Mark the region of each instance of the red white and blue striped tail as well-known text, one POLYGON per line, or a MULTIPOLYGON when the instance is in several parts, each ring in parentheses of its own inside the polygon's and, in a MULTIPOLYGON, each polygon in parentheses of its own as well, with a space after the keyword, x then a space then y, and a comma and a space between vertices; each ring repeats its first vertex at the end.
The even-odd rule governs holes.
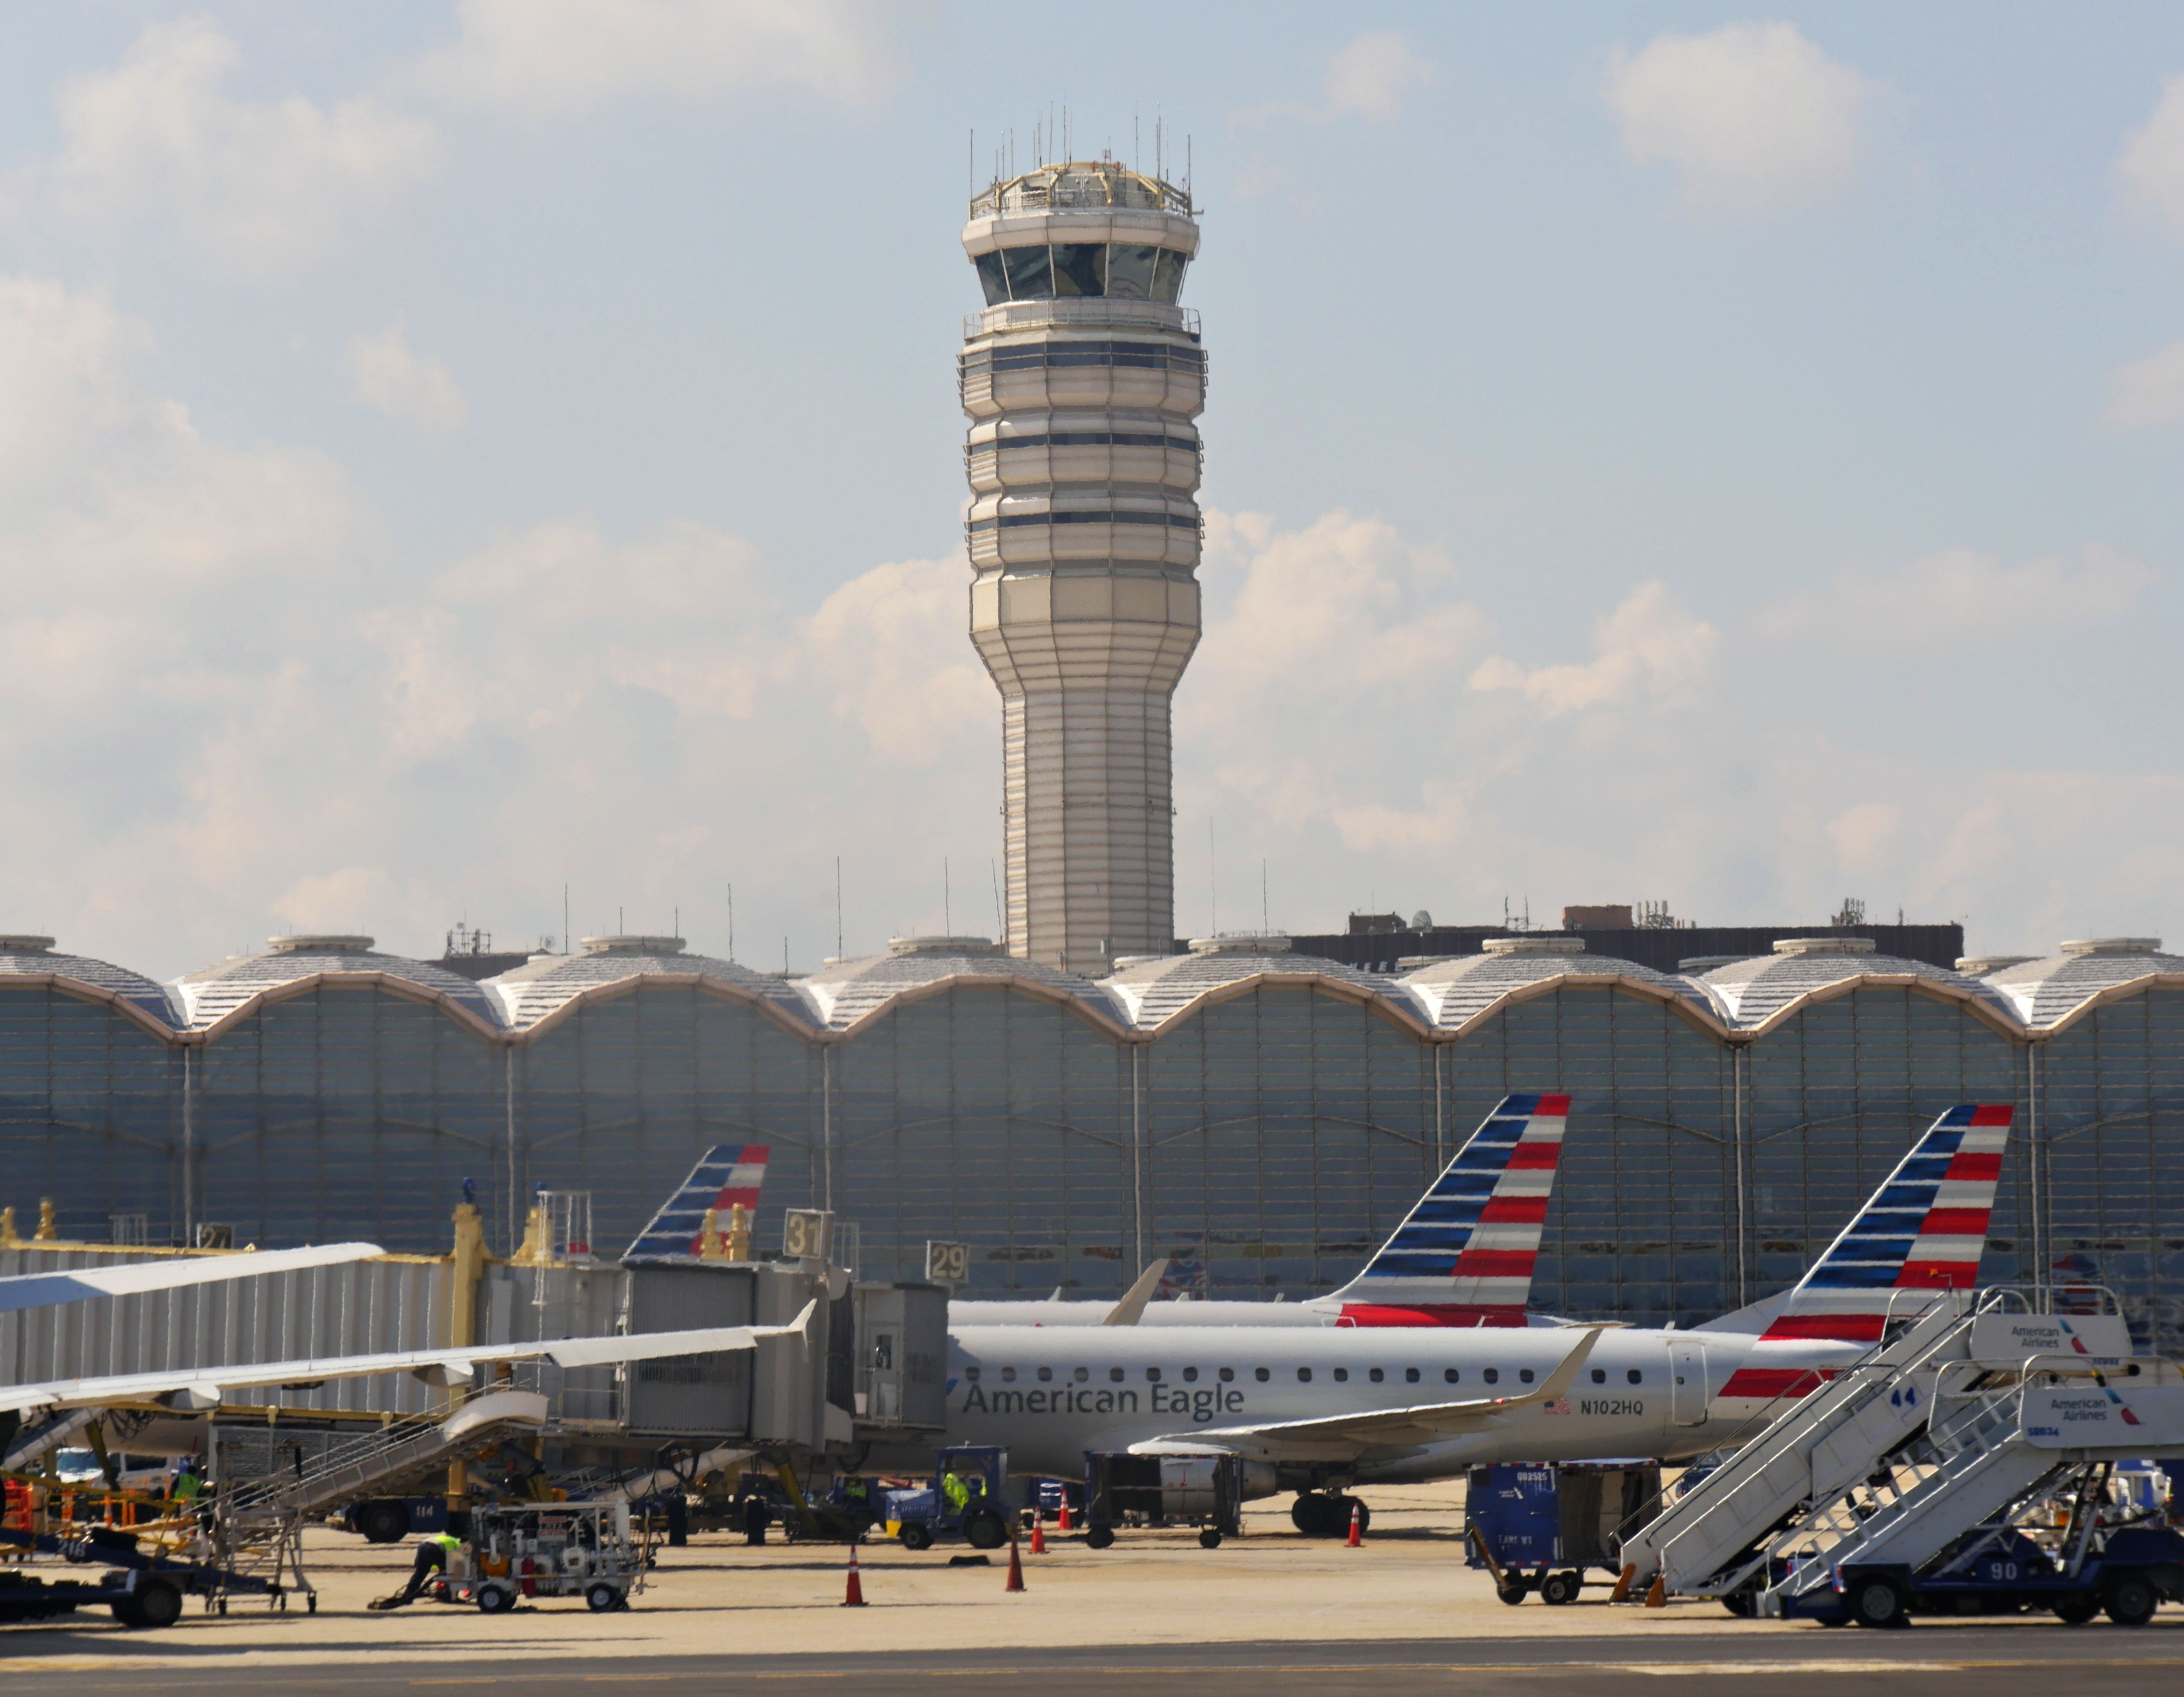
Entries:
POLYGON ((720 1210, 719 1227, 725 1230, 727 1209, 738 1205, 755 1214, 770 1155, 770 1145, 716 1145, 700 1158, 687 1180, 660 1209, 630 1247, 625 1258, 692 1260, 699 1255, 707 1210, 720 1210))
POLYGON ((1903 1293, 1970 1291, 1976 1283, 2014 1109, 2009 1104, 1961 1104, 1942 1115, 1794 1289, 1786 1305, 1757 1342, 1747 1364, 1731 1375, 1720 1396, 1769 1400, 1785 1395, 1802 1395, 1820 1382, 1819 1359, 1843 1360, 1848 1345, 1862 1349, 1882 1339, 1889 1320, 1914 1317, 1934 1304, 1903 1293), (1808 1367, 1790 1365, 1801 1354, 1815 1363, 1808 1367))
POLYGON ((1360 1326, 1524 1326, 1545 1216, 1557 1174, 1570 1099, 1565 1093, 1509 1095, 1493 1110, 1360 1275, 1326 1301, 1340 1304, 1340 1324, 1360 1326))

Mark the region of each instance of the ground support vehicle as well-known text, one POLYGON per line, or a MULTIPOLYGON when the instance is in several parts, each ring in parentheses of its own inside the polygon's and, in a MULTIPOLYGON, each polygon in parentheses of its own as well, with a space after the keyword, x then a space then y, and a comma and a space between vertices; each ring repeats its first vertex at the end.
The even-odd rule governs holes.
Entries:
POLYGON ((1975 1529, 1949 1550, 1924 1564, 1847 1561, 1837 1566, 1826 1586, 1776 1586, 1780 1617, 1814 1619, 1826 1624, 1894 1627, 1919 1615, 1987 1615, 2050 1611, 2066 1624, 2082 1625, 2103 1611, 2119 1626, 2145 1625, 2162 1601, 2184 1601, 2184 1533, 2153 1521, 2111 1526, 2103 1510, 2109 1482, 2107 1464, 2091 1464, 2071 1483, 2070 1509, 2061 1528, 2045 1538, 2004 1521, 1975 1529))
POLYGON ((1244 1482, 1244 1460, 1233 1453, 1208 1451, 1203 1454, 1134 1455, 1117 1452, 1087 1452, 1084 1498, 1087 1544, 1096 1550, 1112 1544, 1117 1527, 1128 1525, 1162 1527, 1180 1524, 1200 1527, 1200 1544, 1207 1550, 1217 1547, 1224 1536, 1240 1535, 1244 1482))
POLYGON ((633 1539, 628 1504, 616 1501, 480 1507, 471 1510, 471 1530, 462 1571, 437 1583, 432 1593, 438 1600, 472 1602, 484 1614, 506 1613, 526 1598, 582 1597, 592 1611, 603 1613, 627 1607, 632 1593, 642 1589, 647 1555, 633 1539))
MULTIPOLYGON (((13 1566, 0 1569, 0 1622, 47 1618, 89 1606, 105 1606, 126 1626, 149 1628, 167 1627, 179 1618, 186 1595, 203 1595, 209 1604, 237 1594, 265 1595, 274 1606, 285 1609, 288 1591, 278 1584, 142 1545, 138 1534, 118 1528, 95 1526, 68 1537, 14 1528, 0 1529, 0 1545, 54 1558, 74 1567, 103 1564, 106 1570, 96 1578, 77 1578, 13 1566)), ((315 1612, 316 1594, 306 1592, 307 1606, 315 1612)))
POLYGON ((996 1446, 965 1446, 939 1450, 929 1490, 887 1493, 887 1527, 907 1550, 923 1550, 942 1538, 959 1537, 977 1550, 996 1550, 1007 1542, 1011 1512, 1006 1504, 1007 1451, 996 1446), (944 1481, 952 1472, 972 1488, 968 1499, 959 1507, 950 1505, 944 1481))
POLYGON ((1474 1467, 1468 1474, 1466 1502, 1467 1566, 1490 1572, 1502 1602, 1516 1606, 1535 1590, 1544 1603, 1560 1606, 1577 1600, 1589 1566, 1617 1572, 1617 1534, 1624 1523, 1650 1520, 1658 1511, 1661 1492, 1660 1468, 1654 1462, 1634 1461, 1552 1466, 1500 1465, 1474 1467))

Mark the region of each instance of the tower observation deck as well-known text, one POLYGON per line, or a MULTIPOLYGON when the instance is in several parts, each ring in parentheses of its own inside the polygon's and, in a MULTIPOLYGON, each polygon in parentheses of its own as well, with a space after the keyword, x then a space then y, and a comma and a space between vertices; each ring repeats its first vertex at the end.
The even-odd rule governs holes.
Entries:
POLYGON ((1084 972, 1116 955, 1168 952, 1173 938, 1171 698, 1199 637, 1200 481, 1206 363, 1195 316, 1177 303, 1200 231, 1186 192, 1106 159, 1047 166, 994 185, 973 201, 961 240, 976 268, 987 305, 967 322, 959 370, 961 406, 971 420, 966 450, 972 637, 1003 698, 1008 945, 1014 954, 1084 972))

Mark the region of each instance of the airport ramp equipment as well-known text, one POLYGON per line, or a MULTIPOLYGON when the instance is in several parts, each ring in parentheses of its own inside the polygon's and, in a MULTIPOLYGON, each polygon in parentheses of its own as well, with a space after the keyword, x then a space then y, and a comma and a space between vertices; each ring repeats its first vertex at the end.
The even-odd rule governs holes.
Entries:
MULTIPOLYGON (((1946 1370, 1961 1391, 1986 1383, 1995 1373, 2014 1384, 2029 1358, 2064 1347, 2076 1359, 2119 1359, 2131 1353, 2128 1333, 2112 1294, 2084 1288, 2071 1288, 2063 1304, 2093 1311, 2062 1314, 2054 1292, 1993 1288, 1966 1299, 1949 1299, 1891 1326, 1868 1355, 1793 1402, 1742 1449, 1650 1523, 1623 1540, 1621 1559, 1642 1582, 1658 1577, 1666 1593, 1721 1597, 1746 1588, 1815 1511, 1887 1471, 1886 1463, 1925 1436, 1937 1387, 1946 1370)), ((1979 1443, 1985 1428, 1968 1416, 1962 1442, 1979 1443)))
POLYGON ((307 1514, 369 1496, 398 1495, 459 1456, 474 1455, 508 1435, 534 1433, 548 1422, 548 1398, 536 1392, 499 1388, 478 1394, 444 1416, 414 1416, 335 1445, 309 1466, 287 1474, 223 1484, 220 1497, 237 1512, 307 1514))
POLYGON ((1899 1455, 1881 1460, 1863 1489, 1817 1504, 1767 1542, 1756 1611, 1774 1617, 1793 1611, 1797 1600, 1833 1589, 1845 1570, 1885 1568, 1915 1574, 1950 1553, 1988 1542, 2092 1464, 2128 1459, 2149 1449, 2163 1452, 2184 1439, 2184 1376, 2173 1363, 2148 1360, 2094 1366, 2076 1356, 2028 1360, 2014 1375, 1995 1375, 1974 1360, 1941 1374, 1926 1432, 1899 1455), (1981 1382, 1960 1391, 1951 1383, 1975 1376, 1981 1382))

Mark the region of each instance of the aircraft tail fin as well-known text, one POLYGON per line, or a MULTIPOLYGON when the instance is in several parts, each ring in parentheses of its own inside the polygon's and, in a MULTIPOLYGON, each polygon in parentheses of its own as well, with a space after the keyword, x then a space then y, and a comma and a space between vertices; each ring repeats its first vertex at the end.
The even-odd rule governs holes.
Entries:
POLYGON ((1570 1100, 1563 1093, 1508 1095, 1493 1110, 1357 1277, 1328 1300, 1341 1304, 1340 1323, 1351 1325, 1524 1326, 1540 1235, 1557 1172, 1570 1100))
POLYGON ((630 1247, 625 1258, 698 1258, 707 1210, 718 1210, 723 1216, 730 1207, 738 1205, 755 1213, 770 1155, 770 1146, 755 1144, 721 1145, 707 1149, 681 1187, 667 1199, 630 1247))
POLYGON ((1762 1334, 1763 1341, 1793 1338, 1871 1343, 1882 1338, 1888 1318, 1916 1313, 1925 1305, 1903 1298, 1903 1291, 1966 1291, 1975 1286, 2014 1114, 2008 1104, 1965 1104, 1941 1115, 1791 1294, 1783 1310, 1762 1334))

